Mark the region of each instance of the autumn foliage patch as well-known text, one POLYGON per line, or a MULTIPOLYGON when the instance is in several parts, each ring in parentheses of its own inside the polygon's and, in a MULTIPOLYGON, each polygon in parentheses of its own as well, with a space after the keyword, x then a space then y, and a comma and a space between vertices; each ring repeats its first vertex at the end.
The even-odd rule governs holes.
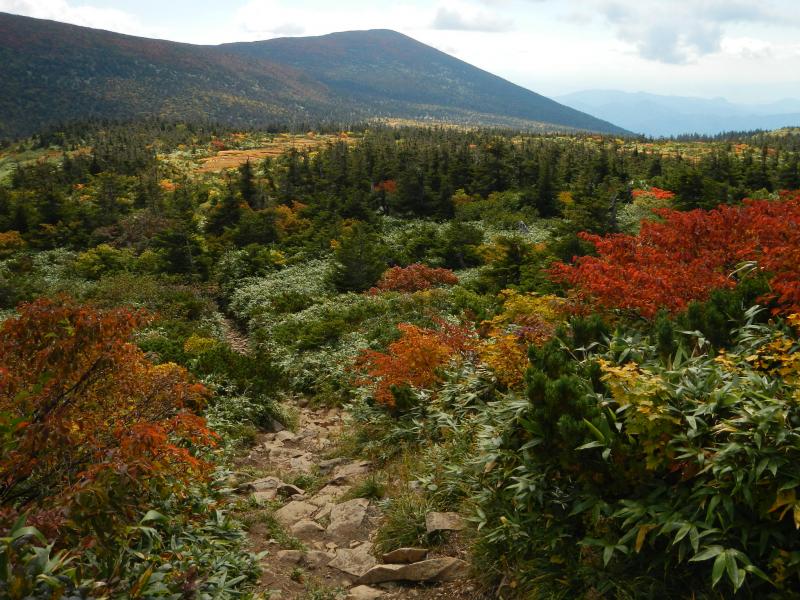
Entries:
POLYGON ((114 524, 133 518, 152 489, 169 487, 189 478, 202 478, 207 466, 196 454, 196 450, 214 444, 214 437, 197 413, 209 395, 205 387, 193 381, 187 371, 174 364, 153 365, 130 339, 133 331, 147 321, 143 314, 122 309, 100 311, 62 298, 57 300, 43 299, 19 307, 19 315, 4 322, 0 332, 0 516, 7 518, 26 511, 34 524, 53 534, 68 520, 73 523, 79 518, 93 524, 97 535, 108 534, 114 524))
POLYGON ((387 291, 414 292, 429 289, 433 287, 447 285, 454 285, 458 283, 458 279, 450 269, 428 267, 420 263, 415 263, 406 267, 393 267, 385 271, 377 285, 374 291, 387 291))
POLYGON ((440 321, 437 329, 422 328, 408 323, 402 323, 397 326, 402 335, 398 340, 390 344, 386 353, 375 351, 364 351, 357 361, 356 366, 365 376, 357 383, 372 387, 375 400, 379 403, 393 408, 396 403, 395 390, 407 387, 422 389, 431 389, 440 379, 439 370, 447 364, 451 358, 458 354, 463 354, 471 350, 474 344, 474 337, 468 329, 440 321))
POLYGON ((683 311, 691 300, 705 300, 713 289, 734 287, 738 281, 733 274, 742 263, 753 262, 761 272, 769 277, 771 292, 765 300, 773 303, 777 312, 796 312, 800 307, 800 192, 783 193, 780 201, 746 201, 743 206, 721 206, 711 211, 697 210, 682 212, 665 209, 655 211, 663 220, 659 222, 644 222, 638 236, 617 234, 604 237, 583 233, 581 237, 595 246, 598 255, 577 258, 574 264, 557 263, 550 273, 555 280, 572 286, 583 300, 607 308, 633 311, 650 318, 662 307, 673 313, 683 311))

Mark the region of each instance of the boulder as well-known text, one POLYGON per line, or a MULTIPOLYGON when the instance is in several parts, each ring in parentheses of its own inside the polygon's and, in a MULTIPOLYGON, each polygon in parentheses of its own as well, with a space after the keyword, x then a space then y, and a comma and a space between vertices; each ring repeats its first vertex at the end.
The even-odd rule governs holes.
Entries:
POLYGON ((423 561, 427 556, 429 550, 422 548, 401 548, 385 554, 381 557, 384 564, 408 564, 423 561))
POLYGON ((469 564, 462 560, 450 557, 432 559, 410 564, 384 564, 375 566, 361 576, 356 583, 368 585, 394 581, 419 582, 447 582, 465 578, 469 576, 469 564))
POLYGON ((452 512, 431 512, 426 515, 426 529, 428 534, 440 531, 459 531, 465 529, 465 523, 463 519, 458 513, 452 512))
POLYGON ((317 507, 309 503, 302 501, 292 501, 276 511, 274 515, 277 521, 283 526, 288 527, 303 519, 310 517, 313 513, 317 511, 317 507))
POLYGON ((369 505, 369 500, 361 498, 357 498, 343 503, 334 505, 330 513, 330 522, 327 528, 326 532, 328 536, 334 539, 344 540, 356 537, 360 530, 363 522, 366 516, 366 512, 369 505))
POLYGON ((365 542, 352 549, 339 549, 334 559, 327 565, 355 577, 360 577, 372 569, 378 563, 372 553, 373 545, 369 542, 365 542))

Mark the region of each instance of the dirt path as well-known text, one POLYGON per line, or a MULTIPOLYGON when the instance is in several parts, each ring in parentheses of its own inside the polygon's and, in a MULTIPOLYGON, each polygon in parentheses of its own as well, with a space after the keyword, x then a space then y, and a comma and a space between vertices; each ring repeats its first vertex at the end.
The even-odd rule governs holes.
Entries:
MULTIPOLYGON (((264 553, 259 591, 271 600, 361 600, 407 598, 422 600, 482 600, 486 597, 472 580, 465 550, 455 543, 437 549, 403 548, 384 555, 377 552, 374 539, 384 517, 377 501, 369 498, 370 479, 375 473, 371 462, 336 457, 336 448, 346 423, 344 412, 338 408, 310 408, 299 405, 297 424, 293 431, 285 430, 258 434, 251 451, 237 462, 237 470, 242 474, 238 512, 248 529, 251 551, 264 553)), ((455 536, 465 523, 456 513, 428 513, 426 520, 428 532, 455 536)), ((224 337, 235 351, 244 354, 250 351, 249 341, 229 318, 222 316, 221 323, 224 337)))
MULTIPOLYGON (((252 477, 241 489, 248 508, 243 513, 253 551, 267 551, 259 588, 271 599, 337 600, 346 598, 355 600, 377 598, 460 599, 483 598, 469 579, 470 564, 455 556, 444 556, 423 548, 405 549, 384 557, 375 551, 374 538, 383 517, 376 500, 358 497, 374 470, 369 462, 330 457, 343 428, 343 412, 339 409, 318 409, 300 408, 296 430, 260 434, 250 454, 242 459, 238 468, 252 477)), ((449 513, 430 513, 429 525, 437 531, 456 530, 464 526, 459 516, 449 513)))

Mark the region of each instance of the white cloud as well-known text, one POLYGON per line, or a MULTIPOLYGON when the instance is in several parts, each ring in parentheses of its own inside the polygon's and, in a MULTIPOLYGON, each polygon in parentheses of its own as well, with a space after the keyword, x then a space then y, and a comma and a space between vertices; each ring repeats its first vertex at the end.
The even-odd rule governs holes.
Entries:
POLYGON ((441 29, 453 31, 480 31, 492 33, 498 33, 513 30, 513 22, 509 19, 500 18, 486 13, 465 11, 443 6, 436 12, 432 25, 433 29, 441 29))
POLYGON ((0 0, 0 11, 38 18, 54 20, 83 26, 137 35, 151 36, 158 35, 157 31, 146 27, 133 15, 125 11, 113 8, 104 8, 87 5, 74 6, 66 0, 0 0))
POLYGON ((513 21, 468 4, 451 2, 438 8, 432 24, 432 29, 457 31, 498 32, 506 32, 513 29, 513 21))

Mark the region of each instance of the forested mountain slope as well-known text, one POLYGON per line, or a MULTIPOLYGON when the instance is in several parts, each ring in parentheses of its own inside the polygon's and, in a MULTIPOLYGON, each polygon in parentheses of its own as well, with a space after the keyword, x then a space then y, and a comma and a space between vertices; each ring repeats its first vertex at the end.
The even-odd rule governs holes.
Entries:
POLYGON ((351 32, 313 38, 296 38, 217 46, 201 46, 135 37, 54 22, 0 13, 0 76, 5 90, 0 101, 0 138, 27 135, 43 128, 75 120, 151 117, 213 121, 239 126, 262 126, 269 123, 296 124, 332 119, 351 122, 377 117, 444 120, 461 123, 510 126, 545 131, 573 129, 621 133, 620 128, 560 104, 483 71, 400 34, 384 30, 351 32))

